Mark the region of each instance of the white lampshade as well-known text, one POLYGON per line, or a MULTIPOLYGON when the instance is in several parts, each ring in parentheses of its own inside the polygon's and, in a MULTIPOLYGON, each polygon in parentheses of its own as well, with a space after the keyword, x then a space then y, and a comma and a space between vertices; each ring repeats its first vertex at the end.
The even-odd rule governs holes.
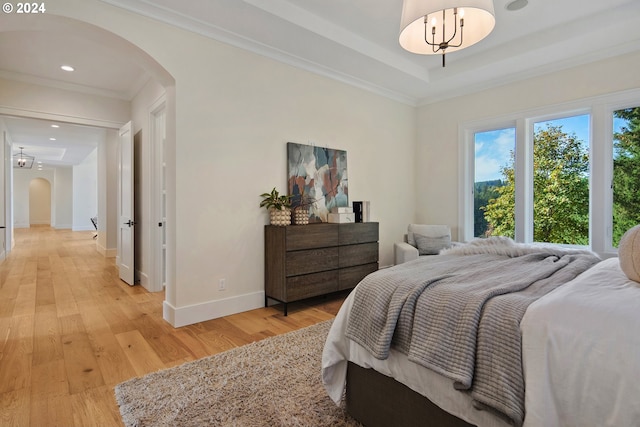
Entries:
POLYGON ((429 22, 427 35, 431 42, 431 24, 432 18, 437 19, 435 40, 438 44, 442 39, 442 11, 445 10, 446 33, 444 39, 448 39, 453 35, 454 27, 454 20, 453 9, 458 7, 458 19, 462 9, 464 13, 464 34, 462 46, 456 47, 448 47, 445 53, 450 53, 470 46, 485 38, 493 29, 495 25, 494 9, 492 0, 404 0, 400 30, 399 42, 402 47, 410 52, 418 54, 434 54, 433 48, 424 41, 425 31, 424 17, 428 15, 429 22))

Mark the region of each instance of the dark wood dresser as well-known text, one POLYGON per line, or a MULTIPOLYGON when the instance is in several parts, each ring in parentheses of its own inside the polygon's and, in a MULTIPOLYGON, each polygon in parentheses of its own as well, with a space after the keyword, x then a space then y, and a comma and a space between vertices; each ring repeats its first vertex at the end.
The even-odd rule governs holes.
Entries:
POLYGON ((379 251, 378 247, 379 231, 379 224, 375 222, 342 224, 328 223, 316 223, 307 225, 287 226, 265 226, 265 307, 269 298, 284 303, 284 314, 287 315, 287 303, 355 287, 366 275, 378 269, 379 251))

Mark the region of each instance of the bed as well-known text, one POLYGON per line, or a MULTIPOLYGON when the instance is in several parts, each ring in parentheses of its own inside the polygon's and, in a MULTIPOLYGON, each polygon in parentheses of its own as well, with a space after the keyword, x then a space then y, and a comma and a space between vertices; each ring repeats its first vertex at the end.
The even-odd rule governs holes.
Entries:
POLYGON ((365 278, 346 299, 333 324, 323 351, 322 378, 329 395, 337 404, 346 401, 347 410, 366 426, 407 425, 506 427, 511 426, 637 426, 640 415, 640 326, 640 284, 628 279, 621 270, 617 258, 602 261, 589 251, 566 249, 541 245, 519 245, 508 239, 490 239, 461 246, 445 254, 421 259, 379 271, 365 278))

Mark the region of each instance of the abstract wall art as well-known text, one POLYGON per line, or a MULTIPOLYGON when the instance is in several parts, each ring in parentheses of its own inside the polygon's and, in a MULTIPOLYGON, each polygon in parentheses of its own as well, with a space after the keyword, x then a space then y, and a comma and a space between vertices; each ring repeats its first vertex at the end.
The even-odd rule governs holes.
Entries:
POLYGON ((329 213, 333 207, 349 207, 348 196, 347 151, 339 150, 310 145, 306 145, 294 143, 287 143, 288 171, 288 194, 292 196, 292 204, 294 209, 300 205, 307 205, 309 209, 309 222, 327 222, 329 213))

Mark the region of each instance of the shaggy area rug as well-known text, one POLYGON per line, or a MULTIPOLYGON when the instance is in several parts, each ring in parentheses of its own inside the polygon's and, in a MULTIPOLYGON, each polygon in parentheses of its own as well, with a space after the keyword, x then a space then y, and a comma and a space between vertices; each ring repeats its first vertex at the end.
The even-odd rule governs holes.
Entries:
POLYGON ((127 381, 116 386, 115 392, 124 424, 128 426, 305 426, 360 426, 346 412, 331 401, 322 386, 320 374, 322 348, 332 321, 328 321, 303 329, 263 340, 222 353, 127 381))

